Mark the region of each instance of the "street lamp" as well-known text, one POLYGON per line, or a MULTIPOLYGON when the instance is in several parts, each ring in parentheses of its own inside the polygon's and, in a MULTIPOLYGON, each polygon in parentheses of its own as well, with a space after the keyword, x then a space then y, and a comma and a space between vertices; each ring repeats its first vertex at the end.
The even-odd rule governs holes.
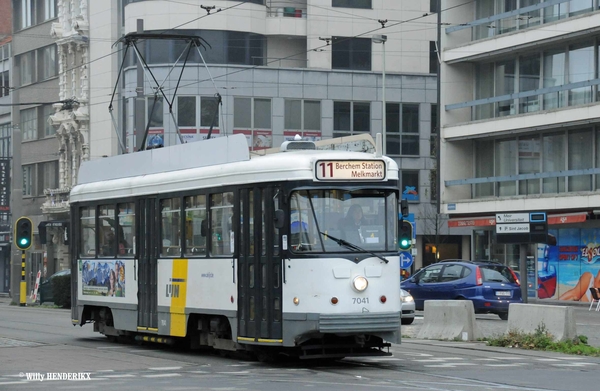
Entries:
POLYGON ((387 40, 387 35, 375 35, 371 37, 373 43, 381 43, 383 50, 383 56, 382 67, 383 65, 382 74, 382 129, 383 153, 385 156, 387 147, 386 132, 386 108, 385 85, 385 72, 386 68, 385 63, 385 43, 387 40))

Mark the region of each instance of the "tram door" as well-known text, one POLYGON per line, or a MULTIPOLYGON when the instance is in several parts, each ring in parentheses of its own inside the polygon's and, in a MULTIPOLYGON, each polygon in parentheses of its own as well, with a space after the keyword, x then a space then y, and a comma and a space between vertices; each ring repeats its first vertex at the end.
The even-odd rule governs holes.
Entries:
POLYGON ((139 227, 137 231, 138 261, 138 329, 142 330, 147 329, 158 329, 157 304, 157 266, 158 242, 157 235, 158 226, 156 209, 157 201, 155 198, 147 198, 138 200, 138 211, 136 214, 137 222, 136 226, 139 227))
POLYGON ((256 188, 240 190, 240 217, 239 232, 238 302, 239 336, 244 340, 279 343, 282 339, 282 262, 280 244, 280 231, 275 227, 274 218, 275 210, 280 207, 282 195, 278 188, 272 187, 256 188))

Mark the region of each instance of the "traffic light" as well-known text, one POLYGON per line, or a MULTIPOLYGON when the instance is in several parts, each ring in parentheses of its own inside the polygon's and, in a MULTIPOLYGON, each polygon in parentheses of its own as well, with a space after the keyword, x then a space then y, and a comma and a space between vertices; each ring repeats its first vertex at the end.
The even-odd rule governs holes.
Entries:
POLYGON ((33 234, 32 229, 32 221, 27 217, 19 217, 15 223, 15 229, 14 239, 16 247, 21 250, 26 250, 30 248, 32 244, 32 238, 33 234))
POLYGON ((401 214, 404 218, 408 217, 409 213, 408 199, 402 199, 401 202, 401 206, 400 210, 401 214))
POLYGON ((401 251, 406 251, 410 250, 412 246, 413 228, 412 224, 409 221, 403 220, 400 225, 399 240, 399 246, 401 251))

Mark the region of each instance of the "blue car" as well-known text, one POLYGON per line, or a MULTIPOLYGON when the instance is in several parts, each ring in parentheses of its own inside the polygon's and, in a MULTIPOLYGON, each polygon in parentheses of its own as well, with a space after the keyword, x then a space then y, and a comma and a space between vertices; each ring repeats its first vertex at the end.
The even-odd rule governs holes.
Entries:
POLYGON ((508 309, 510 303, 522 303, 520 283, 516 273, 509 267, 498 263, 479 261, 447 260, 423 268, 410 278, 401 282, 401 287, 413 296, 417 310, 423 310, 425 300, 472 300, 475 313, 490 313, 497 314, 503 320, 508 320, 508 309))

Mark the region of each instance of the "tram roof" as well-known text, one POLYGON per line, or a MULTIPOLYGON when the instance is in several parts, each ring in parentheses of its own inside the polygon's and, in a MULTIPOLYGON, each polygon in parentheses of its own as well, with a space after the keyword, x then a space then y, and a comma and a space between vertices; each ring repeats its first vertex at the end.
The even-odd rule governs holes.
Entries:
POLYGON ((398 180, 398 166, 393 160, 385 156, 377 157, 371 153, 324 150, 304 150, 276 153, 250 157, 245 135, 238 134, 208 140, 116 156, 82 163, 79 173, 79 183, 71 190, 70 202, 127 197, 177 191, 184 191, 207 187, 232 185, 247 183, 301 180, 313 180, 316 159, 349 160, 385 160, 388 180, 398 180))

